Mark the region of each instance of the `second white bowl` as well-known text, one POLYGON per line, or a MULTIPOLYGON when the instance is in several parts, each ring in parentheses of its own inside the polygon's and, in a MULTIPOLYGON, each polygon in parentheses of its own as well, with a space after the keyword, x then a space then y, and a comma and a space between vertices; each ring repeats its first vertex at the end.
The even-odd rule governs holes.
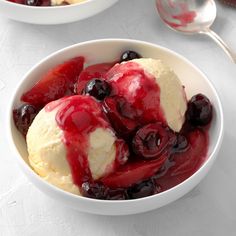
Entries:
POLYGON ((28 6, 14 3, 4 0, 0 0, 0 13, 8 18, 18 21, 35 24, 42 24, 46 25, 55 24, 60 24, 73 22, 87 18, 96 14, 108 8, 117 2, 119 0, 88 0, 81 3, 63 6, 42 7, 28 6))

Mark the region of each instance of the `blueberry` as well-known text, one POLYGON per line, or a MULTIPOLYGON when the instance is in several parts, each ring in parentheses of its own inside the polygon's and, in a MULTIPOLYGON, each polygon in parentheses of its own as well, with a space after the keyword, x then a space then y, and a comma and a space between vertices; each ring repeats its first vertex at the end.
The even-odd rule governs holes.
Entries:
POLYGON ((106 199, 109 200, 123 200, 127 199, 127 194, 126 190, 121 188, 116 188, 118 189, 110 189, 108 190, 108 194, 106 199))
POLYGON ((38 112, 38 108, 37 110, 33 105, 27 104, 23 104, 23 105, 13 110, 13 118, 16 126, 19 131, 25 136, 26 136, 28 129, 38 112))
POLYGON ((176 141, 176 137, 174 133, 167 127, 158 122, 156 123, 152 123, 145 126, 144 126, 137 131, 132 141, 132 146, 134 153, 143 158, 146 159, 158 158, 159 157, 165 152, 169 153, 171 150, 176 141))
POLYGON ((187 138, 183 135, 181 134, 177 134, 176 137, 176 142, 173 148, 174 150, 174 152, 181 152, 186 151, 186 150, 188 147, 188 142, 187 138))
POLYGON ((210 122, 212 118, 212 106, 208 98, 205 96, 201 94, 196 94, 198 95, 193 96, 189 102, 188 103, 188 108, 186 114, 186 119, 191 125, 196 126, 204 126, 210 123, 210 122))
POLYGON ((137 53, 133 51, 129 50, 126 51, 121 55, 120 62, 127 61, 140 58, 142 57, 137 53))
POLYGON ((127 192, 129 199, 134 199, 146 197, 154 194, 155 192, 155 185, 154 181, 150 179, 142 182, 138 184, 136 184, 128 188, 127 192))
POLYGON ((134 108, 126 102, 126 101, 123 97, 115 96, 110 96, 105 98, 102 105, 103 109, 114 129, 117 133, 119 137, 125 138, 125 139, 131 136, 134 132, 138 124, 137 120, 136 119, 136 114, 137 114, 134 108))
POLYGON ((105 200, 124 200, 128 198, 126 189, 120 188, 115 189, 111 189, 106 186, 102 183, 98 181, 96 182, 91 183, 87 182, 83 183, 81 187, 81 191, 82 195, 89 198, 105 200))
POLYGON ((102 100, 110 94, 111 90, 110 86, 106 81, 99 79, 91 79, 87 84, 85 88, 85 94, 88 94, 94 97, 98 100, 102 100))
POLYGON ((94 183, 84 182, 81 187, 81 191, 82 195, 89 198, 100 199, 106 199, 108 190, 103 184, 99 182, 94 183))

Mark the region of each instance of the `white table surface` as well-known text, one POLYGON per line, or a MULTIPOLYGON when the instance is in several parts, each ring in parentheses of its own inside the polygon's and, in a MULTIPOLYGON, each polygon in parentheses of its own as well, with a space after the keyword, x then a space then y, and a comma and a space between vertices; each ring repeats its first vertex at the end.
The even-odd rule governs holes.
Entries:
MULTIPOLYGON (((115 6, 96 16, 80 22, 56 26, 37 26, 20 23, 9 20, 0 16, 0 78, 6 85, 0 93, 0 226, 0 236, 39 235, 65 236, 69 235, 104 236, 148 235, 153 236, 159 235, 164 236, 170 235, 179 236, 217 235, 236 236, 236 145, 236 65, 232 64, 214 42, 203 36, 184 36, 171 31, 162 24, 157 16, 153 0, 121 0, 115 6), (183 55, 195 64, 208 76, 220 93, 224 109, 225 121, 225 135, 222 147, 217 160, 207 177, 192 191, 181 199, 169 205, 151 212, 137 215, 116 217, 91 215, 75 211, 59 205, 37 190, 23 175, 14 161, 5 138, 6 116, 6 109, 9 100, 9 96, 26 71, 44 57, 57 50, 75 43, 87 40, 110 37, 129 38, 144 40, 167 47, 183 55)), ((236 51, 236 9, 223 7, 218 4, 218 17, 213 27, 236 51)))

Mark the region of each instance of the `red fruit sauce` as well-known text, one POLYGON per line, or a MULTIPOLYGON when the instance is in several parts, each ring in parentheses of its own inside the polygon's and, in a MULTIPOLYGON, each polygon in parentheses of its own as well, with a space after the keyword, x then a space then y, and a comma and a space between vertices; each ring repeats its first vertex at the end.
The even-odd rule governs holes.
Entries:
POLYGON ((76 57, 67 61, 62 64, 56 66, 47 72, 30 90, 26 92, 22 95, 21 100, 37 107, 42 107, 48 103, 64 96, 69 95, 73 93, 74 84, 76 83, 81 72, 83 68, 84 62, 84 57, 76 57))
POLYGON ((114 66, 115 62, 111 63, 102 63, 89 66, 82 71, 78 79, 77 86, 77 94, 82 94, 84 89, 86 85, 90 80, 95 78, 99 79, 103 79, 103 78, 107 72, 109 70, 114 66))
POLYGON ((104 184, 104 185, 109 187, 112 188, 127 188, 133 185, 134 184, 147 179, 151 177, 158 171, 168 158, 168 154, 163 154, 162 156, 157 159, 146 161, 141 160, 135 161, 130 161, 126 164, 122 166, 115 172, 105 177, 101 180, 104 184))
POLYGON ((170 156, 159 171, 154 177, 156 184, 160 187, 159 192, 161 192, 171 188, 177 185, 185 180, 195 173, 202 165, 206 160, 208 148, 209 141, 208 136, 208 129, 198 129, 185 133, 188 141, 188 146, 187 150, 179 153, 175 153, 170 156))
POLYGON ((154 76, 144 71, 142 67, 138 63, 132 62, 127 62, 129 63, 117 64, 106 74, 106 78, 111 85, 112 89, 111 96, 118 96, 124 98, 129 103, 129 109, 126 110, 127 106, 122 106, 121 111, 122 115, 133 120, 139 124, 146 124, 158 121, 163 122, 161 123, 166 124, 166 120, 164 114, 160 105, 160 89, 155 80, 154 76), (130 108, 131 106, 132 110, 130 108))
MULTIPOLYGON (((98 128, 110 129, 111 133, 112 130, 103 112, 100 104, 94 98, 89 96, 84 96, 76 95, 74 96, 66 97, 56 101, 48 104, 45 108, 46 111, 49 112, 58 107, 59 109, 56 115, 56 121, 58 125, 63 131, 64 133, 62 141, 67 148, 67 159, 69 163, 71 170, 73 178, 75 184, 80 187, 84 182, 93 182, 89 166, 88 160, 89 138, 90 133, 94 131, 98 128)), ((112 168, 112 171, 115 171, 119 165, 124 164, 127 158, 128 154, 128 149, 125 144, 122 140, 118 139, 116 142, 116 146, 117 148, 115 162, 112 168)))

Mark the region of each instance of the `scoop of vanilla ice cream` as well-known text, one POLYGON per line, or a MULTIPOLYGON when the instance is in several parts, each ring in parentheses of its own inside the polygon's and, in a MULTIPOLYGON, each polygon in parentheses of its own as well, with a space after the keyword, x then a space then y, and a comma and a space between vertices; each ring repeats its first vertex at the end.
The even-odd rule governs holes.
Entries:
POLYGON ((164 113, 168 126, 173 130, 177 132, 180 131, 185 120, 185 114, 187 107, 187 102, 185 92, 183 87, 179 79, 172 69, 170 68, 160 60, 148 58, 143 58, 139 59, 135 59, 131 61, 138 63, 145 71, 154 76, 157 83, 160 89, 160 103, 164 113))
MULTIPOLYGON (((57 125, 55 118, 58 108, 56 108, 49 112, 42 109, 35 118, 28 131, 26 139, 27 143, 30 164, 37 174, 50 183, 66 191, 80 195, 79 188, 73 182, 70 167, 67 161, 66 152, 66 148, 62 141, 63 132, 57 125)), ((116 138, 111 130, 102 128, 98 128, 89 134, 89 142, 88 161, 92 176, 95 180, 101 177, 111 169, 116 156, 116 148, 115 144, 116 138)))
POLYGON ((97 128, 95 131, 90 134, 90 146, 89 150, 88 157, 89 164, 93 179, 98 179, 104 175, 104 173, 107 173, 107 170, 112 169, 112 166, 114 162, 116 154, 116 150, 115 143, 116 139, 113 133, 109 132, 109 130, 105 130, 102 128, 97 128))

